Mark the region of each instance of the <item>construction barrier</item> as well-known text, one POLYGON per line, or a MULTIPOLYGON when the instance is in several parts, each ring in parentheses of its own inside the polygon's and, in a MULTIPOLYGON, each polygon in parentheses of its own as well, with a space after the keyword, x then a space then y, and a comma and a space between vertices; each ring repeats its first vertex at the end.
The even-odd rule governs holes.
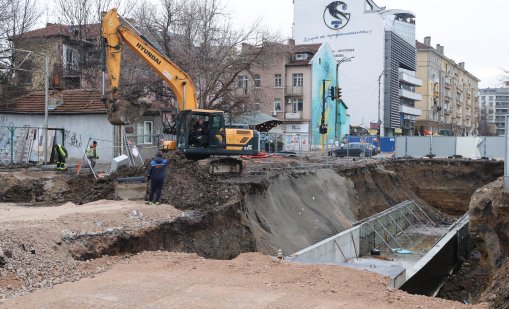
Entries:
POLYGON ((478 159, 485 157, 488 158, 503 159, 505 150, 502 146, 504 143, 504 137, 492 137, 470 136, 466 137, 444 136, 415 136, 411 137, 396 137, 395 152, 396 157, 424 157, 426 156, 448 158, 446 157, 460 156, 465 158, 478 159))

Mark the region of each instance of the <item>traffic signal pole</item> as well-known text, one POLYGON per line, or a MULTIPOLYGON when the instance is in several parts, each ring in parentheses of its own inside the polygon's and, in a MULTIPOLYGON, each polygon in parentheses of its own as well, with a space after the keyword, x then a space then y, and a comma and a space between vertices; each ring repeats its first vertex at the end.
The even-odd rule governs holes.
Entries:
POLYGON ((322 80, 322 108, 321 121, 319 129, 319 133, 321 134, 321 142, 322 156, 326 155, 325 154, 325 142, 327 131, 327 129, 325 125, 325 116, 326 96, 326 80, 322 80))

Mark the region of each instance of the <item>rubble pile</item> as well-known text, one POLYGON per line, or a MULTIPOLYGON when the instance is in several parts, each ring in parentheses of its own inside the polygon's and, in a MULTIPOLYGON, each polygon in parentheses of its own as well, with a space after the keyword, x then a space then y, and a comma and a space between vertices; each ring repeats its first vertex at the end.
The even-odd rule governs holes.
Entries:
POLYGON ((220 177, 211 175, 196 162, 188 160, 176 154, 173 154, 168 157, 169 165, 166 178, 165 187, 162 194, 162 201, 170 204, 179 209, 199 209, 204 210, 213 207, 225 204, 233 199, 238 199, 239 187, 233 184, 218 181, 220 177))

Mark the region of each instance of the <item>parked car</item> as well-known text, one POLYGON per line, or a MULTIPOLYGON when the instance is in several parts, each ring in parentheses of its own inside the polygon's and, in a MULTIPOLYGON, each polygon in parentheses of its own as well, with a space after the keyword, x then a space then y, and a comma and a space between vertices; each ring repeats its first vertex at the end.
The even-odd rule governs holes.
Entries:
POLYGON ((346 144, 338 148, 329 151, 329 156, 344 157, 348 156, 357 157, 369 157, 377 155, 379 152, 373 144, 369 143, 351 142, 353 143, 346 144))

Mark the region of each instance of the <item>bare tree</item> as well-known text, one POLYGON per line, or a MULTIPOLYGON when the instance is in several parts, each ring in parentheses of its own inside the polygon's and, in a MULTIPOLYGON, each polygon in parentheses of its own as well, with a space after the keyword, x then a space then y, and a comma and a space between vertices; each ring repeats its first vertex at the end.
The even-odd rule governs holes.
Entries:
POLYGON ((101 80, 100 75, 101 68, 100 45, 100 25, 102 12, 106 11, 112 8, 117 8, 121 14, 129 14, 136 6, 136 1, 104 0, 57 0, 57 16, 59 16, 59 22, 73 30, 71 34, 74 40, 72 44, 79 49, 79 60, 77 65, 80 75, 81 87, 92 88, 98 88, 101 80))
POLYGON ((0 55, 0 67, 4 67, 11 68, 13 54, 10 49, 13 48, 11 39, 24 33, 30 30, 35 26, 42 14, 38 9, 36 0, 0 0, 0 51, 2 52, 0 55))
POLYGON ((197 97, 199 106, 203 108, 215 108, 230 111, 243 100, 235 95, 234 88, 238 75, 242 72, 250 71, 252 63, 260 60, 266 46, 263 42, 271 39, 266 32, 261 30, 259 23, 255 23, 247 29, 236 31, 231 22, 231 17, 223 8, 219 0, 161 0, 159 4, 151 8, 146 5, 141 5, 136 15, 143 32, 148 34, 163 53, 175 62, 187 73, 191 76, 197 88, 197 97), (249 53, 239 54, 240 48, 244 43, 248 43, 253 47, 249 53))

